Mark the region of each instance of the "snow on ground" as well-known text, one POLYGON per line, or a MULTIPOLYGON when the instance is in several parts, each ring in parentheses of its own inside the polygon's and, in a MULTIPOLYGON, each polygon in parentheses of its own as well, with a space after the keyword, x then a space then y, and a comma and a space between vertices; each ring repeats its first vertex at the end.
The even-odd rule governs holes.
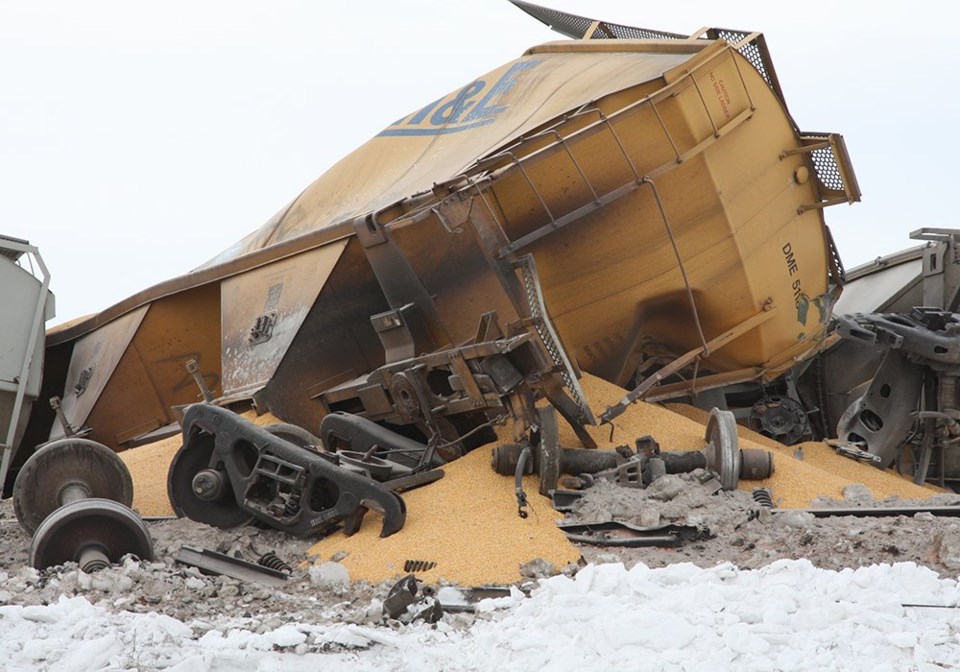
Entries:
POLYGON ((40 670, 88 672, 95 670, 166 670, 182 672, 348 669, 355 670, 577 670, 851 670, 890 671, 960 669, 960 586, 955 579, 942 579, 932 570, 909 563, 875 565, 839 571, 819 569, 806 560, 781 560, 758 570, 740 570, 728 563, 704 570, 687 563, 652 569, 640 564, 627 571, 622 564, 588 565, 573 578, 558 576, 542 580, 529 598, 515 590, 512 596, 479 603, 481 615, 467 630, 458 630, 445 619, 435 626, 422 624, 373 627, 335 623, 325 625, 289 623, 264 631, 255 620, 234 619, 216 627, 202 621, 184 622, 160 614, 117 612, 79 597, 64 597, 51 605, 0 606, 0 667, 5 670, 40 670))

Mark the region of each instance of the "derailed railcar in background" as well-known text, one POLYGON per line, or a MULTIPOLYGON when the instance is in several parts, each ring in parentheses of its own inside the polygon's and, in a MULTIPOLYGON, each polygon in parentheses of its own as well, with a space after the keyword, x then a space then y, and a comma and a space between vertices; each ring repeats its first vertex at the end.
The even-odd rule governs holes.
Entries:
POLYGON ((62 397, 63 422, 41 407, 32 415, 24 445, 35 445, 88 427, 89 437, 118 451, 176 430, 179 408, 198 400, 198 385, 220 406, 250 404, 315 433, 328 412, 343 411, 396 427, 417 427, 425 439, 458 451, 470 448, 465 437, 499 414, 511 413, 525 432, 536 420, 531 404, 544 396, 577 428, 597 421, 577 381, 582 369, 622 385, 640 384, 630 399, 642 396, 666 374, 693 371, 667 393, 774 378, 821 347, 831 310, 842 283, 842 268, 824 222, 823 206, 860 199, 841 136, 801 133, 789 115, 761 34, 719 30, 686 36, 596 22, 516 2, 520 6, 578 39, 542 45, 389 126, 328 171, 269 222, 197 270, 142 292, 98 314, 48 332, 44 395, 62 397))
POLYGON ((844 293, 835 306, 822 351, 802 361, 774 382, 729 385, 694 396, 671 395, 667 386, 653 390, 649 398, 680 400, 732 410, 742 423, 789 446, 807 440, 824 440, 840 454, 884 468, 894 468, 919 484, 927 481, 957 490, 960 479, 960 267, 960 229, 926 227, 912 232, 909 237, 925 243, 871 261, 847 272, 844 293))
POLYGON ((4 326, 0 335, 0 490, 6 478, 11 461, 22 440, 35 403, 41 397, 44 345, 44 326, 55 314, 54 295, 49 291, 50 275, 37 248, 25 240, 0 234, 0 313, 4 326))
POLYGON ((955 489, 960 481, 960 388, 960 245, 960 230, 941 228, 921 228, 909 234, 913 240, 926 241, 923 245, 879 258, 850 271, 851 292, 838 307, 828 349, 806 365, 798 378, 800 393, 825 438, 834 439, 837 449, 881 467, 894 467, 921 483, 928 480, 955 489))

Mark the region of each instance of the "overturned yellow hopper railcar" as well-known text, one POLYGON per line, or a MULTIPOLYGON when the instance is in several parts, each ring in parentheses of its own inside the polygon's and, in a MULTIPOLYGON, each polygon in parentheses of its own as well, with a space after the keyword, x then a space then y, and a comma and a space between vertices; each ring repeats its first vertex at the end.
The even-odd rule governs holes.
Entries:
MULTIPOLYGON (((172 406, 196 401, 197 391, 184 367, 192 359, 220 403, 247 399, 287 420, 314 430, 330 408, 344 408, 387 420, 398 399, 370 392, 369 375, 386 363, 479 340, 478 319, 492 310, 515 330, 530 324, 582 422, 594 420, 576 381, 580 368, 624 385, 644 363, 659 358, 696 366, 702 385, 774 376, 817 349, 843 274, 823 219, 823 206, 860 197, 840 135, 799 133, 785 106, 761 35, 710 30, 701 36, 645 39, 584 39, 547 43, 398 120, 323 175, 269 222, 200 268, 48 335, 48 389, 61 396, 69 425, 91 427, 95 439, 119 449, 176 420, 172 406), (391 353, 383 315, 404 319, 412 342, 391 353)), ((49 415, 34 422, 37 433, 59 436, 64 428, 49 415)))

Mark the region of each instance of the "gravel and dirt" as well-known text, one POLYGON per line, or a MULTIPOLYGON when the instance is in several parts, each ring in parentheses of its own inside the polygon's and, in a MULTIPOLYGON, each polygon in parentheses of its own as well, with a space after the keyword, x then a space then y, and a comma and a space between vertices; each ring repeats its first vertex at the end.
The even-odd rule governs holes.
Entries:
MULTIPOLYGON (((56 602, 60 596, 80 595, 116 611, 157 612, 206 628, 243 619, 250 630, 267 630, 285 622, 315 623, 402 624, 384 617, 383 602, 395 581, 374 584, 351 580, 339 558, 316 558, 314 563, 300 562, 314 539, 298 539, 275 530, 249 526, 224 531, 185 519, 151 520, 147 523, 154 541, 155 558, 151 563, 128 559, 124 564, 87 575, 71 564, 38 572, 29 566, 30 536, 18 525, 9 499, 0 503, 0 604, 38 605, 56 602), (286 585, 276 588, 221 576, 209 576, 174 559, 183 545, 206 548, 254 561, 270 550, 294 566, 286 585)), ((567 519, 584 523, 651 520, 699 528, 701 537, 674 548, 618 548, 581 544, 582 563, 622 562, 628 566, 641 562, 653 568, 685 561, 707 568, 726 561, 743 568, 757 568, 783 558, 807 558, 816 566, 830 569, 909 561, 931 568, 944 577, 956 577, 960 571, 960 518, 936 517, 922 512, 913 516, 816 518, 800 510, 774 512, 759 505, 746 491, 712 493, 692 477, 668 476, 644 491, 600 483, 589 492, 567 519)), ((959 496, 943 494, 921 502, 895 500, 873 501, 866 489, 850 486, 845 501, 822 501, 821 505, 872 506, 950 505, 960 502, 959 496)), ((577 567, 558 568, 535 560, 521 570, 527 581, 553 573, 574 573, 577 567)), ((467 627, 477 616, 460 609, 443 617, 451 627, 467 627)), ((314 648, 323 651, 329 642, 314 648)))

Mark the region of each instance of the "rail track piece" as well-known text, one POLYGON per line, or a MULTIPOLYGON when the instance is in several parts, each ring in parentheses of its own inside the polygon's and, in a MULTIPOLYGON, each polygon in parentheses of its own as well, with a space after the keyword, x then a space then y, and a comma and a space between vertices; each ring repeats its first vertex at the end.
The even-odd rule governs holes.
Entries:
POLYGON ((251 562, 211 550, 192 546, 183 545, 175 559, 179 563, 196 567, 206 574, 214 574, 226 576, 245 581, 259 583, 273 587, 278 587, 284 585, 288 578, 287 572, 261 564, 251 562))

